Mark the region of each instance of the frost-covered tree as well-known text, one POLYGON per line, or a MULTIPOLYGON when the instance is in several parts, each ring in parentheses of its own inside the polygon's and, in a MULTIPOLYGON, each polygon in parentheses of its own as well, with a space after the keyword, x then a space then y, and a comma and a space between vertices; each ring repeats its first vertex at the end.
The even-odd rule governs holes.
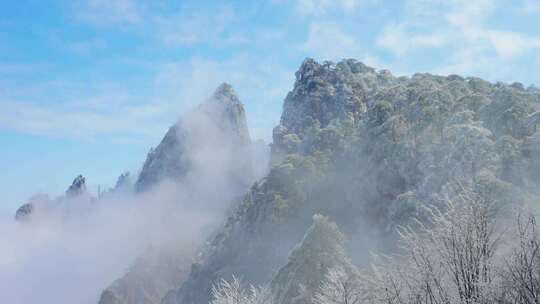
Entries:
POLYGON ((518 241, 506 263, 503 273, 508 293, 506 295, 506 303, 540 304, 540 238, 538 233, 536 219, 531 215, 526 218, 518 217, 517 230, 517 237, 518 241))
POLYGON ((518 169, 519 161, 520 163, 521 151, 520 142, 514 138, 510 136, 502 136, 497 140, 496 145, 497 151, 500 156, 500 174, 503 179, 508 180, 519 180, 523 178, 518 169))
POLYGON ((360 292, 357 276, 349 270, 347 271, 341 267, 336 267, 329 270, 319 289, 315 294, 312 300, 314 304, 357 304, 361 300, 359 292, 360 292))
POLYGON ((272 304, 273 302, 272 296, 270 290, 265 287, 255 287, 251 285, 247 288, 244 288, 241 281, 234 276, 231 281, 229 281, 222 279, 219 284, 212 287, 212 295, 213 299, 210 304, 272 304))
POLYGON ((457 197, 446 202, 444 209, 431 209, 432 218, 428 224, 419 223, 416 228, 404 228, 400 230, 402 255, 382 257, 375 262, 371 270, 364 272, 361 280, 364 299, 369 303, 406 303, 445 304, 458 303, 462 304, 483 303, 494 303, 499 296, 493 287, 499 284, 495 269, 495 251, 499 242, 499 235, 495 230, 495 214, 490 202, 471 191, 465 191, 457 197))
POLYGON ((489 130, 484 128, 480 125, 473 123, 464 123, 462 124, 456 124, 451 126, 447 129, 446 136, 449 140, 448 147, 448 153, 445 161, 446 169, 450 171, 453 178, 460 179, 464 177, 470 177, 474 181, 477 174, 481 169, 487 168, 496 164, 499 158, 496 152, 492 134, 489 130))
POLYGON ((514 88, 500 88, 493 93, 493 102, 482 108, 481 114, 486 126, 490 128, 494 134, 506 135, 510 135, 515 138, 520 139, 528 135, 530 131, 525 124, 526 118, 535 109, 534 103, 530 102, 527 95, 514 88))

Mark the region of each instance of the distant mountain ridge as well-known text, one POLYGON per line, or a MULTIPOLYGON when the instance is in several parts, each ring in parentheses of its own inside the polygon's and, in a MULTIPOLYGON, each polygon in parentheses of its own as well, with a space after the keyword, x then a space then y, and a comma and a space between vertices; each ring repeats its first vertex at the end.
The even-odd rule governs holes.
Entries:
POLYGON ((61 196, 52 200, 46 195, 35 195, 26 203, 19 207, 15 214, 15 219, 18 221, 28 221, 42 213, 66 212, 68 205, 72 203, 71 201, 78 201, 74 203, 92 203, 96 201, 96 198, 89 193, 86 186, 86 180, 84 176, 78 175, 73 181, 66 191, 64 196, 61 196))

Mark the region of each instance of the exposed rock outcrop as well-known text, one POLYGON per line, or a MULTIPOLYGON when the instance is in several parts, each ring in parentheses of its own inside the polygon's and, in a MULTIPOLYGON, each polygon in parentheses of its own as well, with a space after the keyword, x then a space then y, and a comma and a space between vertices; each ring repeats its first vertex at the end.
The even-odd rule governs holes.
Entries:
MULTIPOLYGON (((134 188, 141 196, 144 191, 148 200, 152 200, 153 192, 160 182, 168 181, 173 183, 190 199, 177 202, 189 210, 196 208, 208 208, 203 211, 207 214, 213 213, 211 209, 224 211, 235 198, 246 192, 257 174, 264 173, 255 171, 252 162, 252 157, 255 150, 261 150, 260 143, 252 147, 244 108, 231 86, 225 83, 218 87, 210 99, 185 115, 173 126, 169 130, 157 148, 150 152, 134 188)), ((199 243, 188 245, 194 248, 180 248, 174 244, 161 244, 157 243, 151 251, 144 254, 130 269, 126 275, 115 282, 102 293, 99 304, 148 304, 159 303, 167 291, 180 286, 188 275, 199 243)), ((172 229, 187 229, 179 224, 172 229)))
POLYGON ((30 217, 35 207, 34 204, 30 203, 25 203, 16 211, 15 218, 18 221, 24 221, 29 220, 30 217))
POLYGON ((66 197, 69 198, 77 197, 78 196, 87 194, 87 190, 85 177, 81 176, 83 175, 78 175, 66 191, 66 197))
MULTIPOLYGON (((225 144, 243 149, 250 144, 250 138, 247 126, 247 122, 244 108, 230 84, 223 83, 216 90, 209 100, 185 115, 174 125, 169 129, 160 144, 149 153, 135 185, 135 191, 140 192, 146 191, 155 186, 161 181, 168 179, 173 180, 181 179, 190 171, 194 161, 194 155, 189 153, 197 147, 209 147, 215 145, 217 140, 221 140, 225 144)), ((215 150, 216 157, 219 157, 219 150, 215 150)), ((242 160, 239 155, 238 162, 242 160)))
POLYGON ((273 129, 273 158, 305 148, 296 146, 295 140, 301 141, 309 130, 314 127, 323 128, 334 122, 356 125, 367 110, 370 97, 377 91, 396 82, 396 78, 385 70, 379 72, 353 59, 344 60, 338 63, 327 62, 320 64, 313 60, 307 58, 296 73, 296 79, 293 90, 285 98, 280 124, 273 129))

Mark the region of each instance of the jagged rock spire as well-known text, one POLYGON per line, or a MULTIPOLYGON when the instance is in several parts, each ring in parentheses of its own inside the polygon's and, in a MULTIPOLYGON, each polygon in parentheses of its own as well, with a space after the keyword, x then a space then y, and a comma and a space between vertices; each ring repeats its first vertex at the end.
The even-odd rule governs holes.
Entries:
MULTIPOLYGON (((251 146, 244 107, 230 84, 223 83, 215 91, 208 100, 183 116, 175 125, 171 127, 159 145, 149 153, 135 187, 135 192, 143 192, 151 189, 162 181, 167 180, 193 186, 193 184, 206 184, 210 193, 190 193, 194 190, 184 188, 185 195, 195 199, 178 202, 186 207, 210 203, 214 209, 220 204, 226 206, 232 198, 245 193, 253 181, 251 161, 251 146)), ((163 297, 168 290, 178 286, 189 273, 190 261, 176 261, 182 254, 178 247, 170 253, 171 244, 159 245, 153 258, 144 254, 143 259, 138 260, 125 276, 117 281, 103 292, 99 304, 155 303, 163 297), (150 263, 143 262, 146 260, 153 261, 150 263)), ((196 187, 195 192, 205 192, 196 187)), ((150 196, 153 191, 147 191, 150 196)), ((196 254, 190 252, 188 256, 196 254)))
POLYGON ((213 116, 217 118, 216 123, 227 132, 231 132, 234 138, 239 140, 241 144, 247 144, 251 141, 247 123, 245 110, 243 105, 232 86, 225 82, 220 85, 216 89, 211 100, 217 102, 218 106, 210 102, 202 106, 208 111, 206 112, 213 112, 213 116))
POLYGON ((78 175, 66 191, 66 197, 70 198, 78 196, 87 192, 85 177, 81 175, 78 175))
POLYGON ((191 162, 190 157, 186 151, 192 148, 194 144, 199 145, 209 145, 214 144, 209 137, 226 138, 236 145, 246 145, 250 143, 250 139, 244 107, 230 84, 222 83, 215 91, 210 99, 182 117, 177 123, 170 128, 159 145, 149 153, 142 170, 135 185, 135 191, 139 192, 144 191, 157 184, 164 179, 177 179, 182 177, 190 170, 191 162))
POLYGON ((236 93, 233 88, 229 83, 224 82, 217 87, 213 95, 215 99, 222 101, 226 101, 228 100, 233 101, 237 103, 240 103, 236 93))
POLYGON ((28 219, 32 213, 35 207, 34 204, 30 203, 26 203, 17 209, 15 216, 15 219, 18 221, 24 221, 28 219))

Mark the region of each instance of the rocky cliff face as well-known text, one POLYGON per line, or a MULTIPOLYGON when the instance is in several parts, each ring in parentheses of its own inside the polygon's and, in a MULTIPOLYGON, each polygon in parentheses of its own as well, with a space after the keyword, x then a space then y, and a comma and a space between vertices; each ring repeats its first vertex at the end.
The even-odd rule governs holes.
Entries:
POLYGON ((161 248, 151 247, 139 258, 123 277, 117 280, 110 286, 102 292, 99 302, 101 304, 140 304, 159 303, 166 293, 166 292, 182 283, 188 274, 195 248, 181 248, 177 246, 172 246, 172 248, 161 248))
POLYGON ((142 170, 135 184, 135 190, 138 192, 142 192, 156 185, 165 178, 173 179, 181 177, 187 170, 188 163, 184 158, 184 142, 185 134, 178 123, 170 128, 158 146, 150 151, 145 162, 142 170))
POLYGON ((284 102, 282 118, 280 124, 276 129, 283 129, 290 133, 300 135, 304 134, 306 129, 316 123, 321 127, 325 127, 333 120, 338 119, 346 121, 357 122, 367 109, 367 98, 368 91, 379 85, 376 71, 355 60, 349 60, 334 64, 327 62, 321 65, 312 59, 306 59, 296 73, 296 81, 293 89, 287 96, 284 102))
MULTIPOLYGON (((134 188, 138 193, 145 192, 145 200, 152 201, 154 196, 159 196, 159 182, 172 182, 185 199, 178 199, 178 203, 188 210, 199 209, 209 216, 214 216, 215 210, 224 212, 233 198, 246 192, 255 175, 251 160, 253 149, 248 131, 244 107, 231 86, 223 83, 216 90, 211 98, 183 116, 175 125, 171 127, 157 148, 150 152, 134 188)), ((159 303, 167 291, 181 285, 188 274, 200 242, 189 244, 176 243, 156 243, 150 251, 143 254, 130 269, 126 275, 115 282, 102 293, 99 304, 146 304, 159 303)), ((178 223, 170 229, 191 229, 182 225, 186 223, 178 223)))
POLYGON ((385 70, 379 72, 353 59, 345 60, 336 64, 329 62, 320 64, 312 59, 306 59, 296 73, 296 79, 293 90, 289 92, 284 102, 282 115, 280 123, 273 131, 273 152, 274 158, 306 147, 297 146, 313 127, 323 128, 336 121, 345 124, 357 125, 368 107, 369 98, 373 96, 376 92, 396 82, 395 77, 385 70))
POLYGON ((222 83, 215 91, 213 96, 210 101, 200 106, 199 109, 207 114, 216 124, 220 130, 226 134, 231 135, 231 141, 235 142, 235 144, 246 145, 251 142, 250 135, 248 130, 245 110, 242 104, 232 86, 226 83, 222 83))
POLYGON ((526 195, 518 194, 524 185, 538 184, 538 176, 530 170, 539 162, 526 151, 534 151, 536 123, 530 123, 540 108, 540 93, 517 84, 493 84, 477 78, 416 74, 411 77, 395 77, 388 71, 378 71, 354 60, 322 64, 307 58, 297 72, 294 88, 286 97, 280 124, 274 129, 272 149, 273 167, 267 176, 253 186, 235 212, 210 242, 198 263, 194 264, 187 280, 176 290, 170 292, 161 303, 208 304, 211 286, 223 278, 228 279, 233 275, 255 284, 268 283, 288 260, 289 251, 301 240, 313 214, 321 213, 336 221, 351 240, 349 246, 356 249, 356 256, 366 255, 375 246, 391 247, 393 228, 405 224, 414 217, 422 217, 422 205, 437 205, 445 195, 452 194, 456 183, 471 186, 503 204, 511 197, 516 201, 525 199, 526 195), (375 245, 369 242, 374 234, 385 244, 375 245))
POLYGON ((71 198, 83 195, 85 195, 88 193, 86 185, 86 181, 84 177, 80 175, 76 177, 72 183, 72 184, 66 191, 66 196, 67 198, 71 198))
POLYGON ((214 139, 226 140, 228 146, 238 146, 238 150, 250 144, 250 140, 244 107, 229 84, 224 83, 218 87, 211 98, 191 112, 187 114, 168 130, 160 144, 149 153, 135 185, 135 191, 140 192, 146 191, 164 180, 177 180, 182 178, 190 171, 194 161, 194 156, 189 154, 197 147, 204 146, 208 147, 215 144, 214 139))

